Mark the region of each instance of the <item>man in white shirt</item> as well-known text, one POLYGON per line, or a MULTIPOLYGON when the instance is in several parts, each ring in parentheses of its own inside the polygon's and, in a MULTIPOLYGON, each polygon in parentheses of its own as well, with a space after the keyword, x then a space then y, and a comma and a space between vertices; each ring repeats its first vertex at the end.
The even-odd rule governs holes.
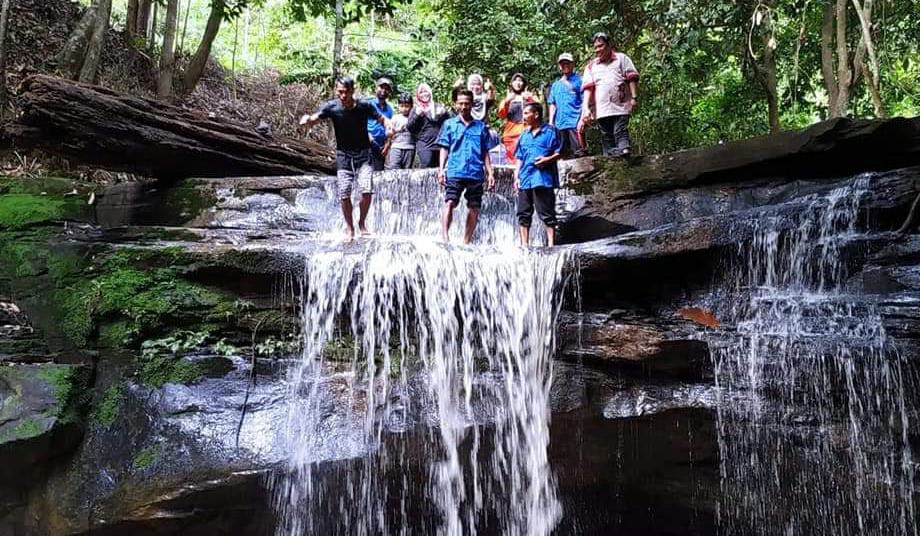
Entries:
POLYGON ((639 74, 632 61, 627 55, 615 51, 606 32, 598 32, 593 37, 593 45, 596 57, 588 62, 581 81, 584 95, 581 121, 578 126, 579 131, 583 132, 585 125, 596 119, 602 131, 603 154, 609 156, 621 156, 629 154, 631 147, 628 125, 631 112, 635 109, 638 103, 638 84, 639 74))

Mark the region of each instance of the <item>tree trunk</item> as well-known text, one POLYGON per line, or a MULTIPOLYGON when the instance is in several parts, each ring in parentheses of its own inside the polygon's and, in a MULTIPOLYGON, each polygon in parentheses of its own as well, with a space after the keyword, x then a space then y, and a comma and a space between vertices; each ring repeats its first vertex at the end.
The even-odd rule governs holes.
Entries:
POLYGON ((6 130, 15 145, 24 149, 40 149, 86 165, 158 178, 299 175, 307 173, 332 173, 334 169, 334 152, 324 144, 280 137, 267 138, 257 133, 254 128, 170 105, 156 100, 137 97, 44 75, 34 75, 22 83, 22 115, 6 130))
POLYGON ((147 41, 148 29, 152 7, 152 0, 137 0, 138 5, 136 18, 133 23, 134 25, 134 29, 136 45, 143 47, 147 47, 147 41))
POLYGON ((828 98, 828 109, 829 117, 834 117, 834 112, 837 108, 838 89, 834 66, 833 40, 834 18, 834 4, 829 1, 825 6, 822 26, 821 31, 821 70, 828 98))
POLYGON ((859 0, 852 0, 860 22, 861 32, 861 42, 864 46, 869 58, 868 66, 862 57, 854 59, 854 70, 859 69, 866 80, 870 95, 872 99, 876 117, 882 118, 888 116, 881 98, 880 85, 879 66, 871 33, 873 0, 866 0, 862 6, 859 0))
POLYGON ((212 5, 210 13, 204 33, 197 49, 185 71, 183 78, 183 91, 187 94, 191 93, 195 88, 203 73, 209 57, 212 45, 218 33, 224 16, 223 9, 216 3, 212 5))
POLYGON ((837 102, 837 107, 834 111, 832 117, 845 117, 847 113, 850 96, 850 91, 852 84, 853 72, 850 66, 847 42, 847 0, 837 0, 835 12, 837 63, 837 85, 838 89, 837 102))
POLYGON ((126 31, 132 44, 134 43, 137 34, 136 29, 136 23, 138 15, 138 0, 128 0, 126 12, 126 31))
POLYGON ((333 81, 339 77, 342 58, 344 20, 344 0, 336 0, 335 7, 335 28, 334 37, 333 60, 332 70, 333 72, 333 81))
POLYGON ((146 46, 151 49, 156 40, 156 33, 159 5, 156 1, 152 1, 152 13, 146 33, 146 46))
POLYGON ((6 37, 10 4, 10 0, 2 0, 2 4, 0 4, 0 123, 6 115, 7 95, 6 72, 6 37))
POLYGON ((182 28, 181 35, 179 41, 178 50, 184 50, 185 41, 186 33, 187 33, 189 17, 191 5, 191 0, 187 0, 186 2, 184 20, 182 28))
POLYGON ((58 71, 64 76, 71 79, 78 79, 86 56, 87 45, 95 29, 99 4, 98 0, 86 8, 78 24, 71 33, 58 57, 58 71))
POLYGON ((168 0, 166 13, 164 34, 159 65, 159 73, 157 89, 157 98, 162 100, 171 97, 173 92, 173 85, 175 70, 175 44, 178 19, 178 4, 179 0, 168 0))
POLYGON ((78 81, 86 83, 95 83, 99 63, 105 43, 111 12, 112 0, 98 0, 98 11, 94 29, 86 50, 86 53, 80 73, 78 81))

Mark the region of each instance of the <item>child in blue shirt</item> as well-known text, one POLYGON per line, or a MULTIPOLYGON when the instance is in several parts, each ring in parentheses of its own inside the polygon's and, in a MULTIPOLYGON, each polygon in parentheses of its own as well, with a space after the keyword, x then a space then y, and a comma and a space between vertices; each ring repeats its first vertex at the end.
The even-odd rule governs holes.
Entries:
POLYGON ((465 195, 468 211, 463 243, 469 244, 472 239, 481 209, 484 181, 490 191, 494 186, 494 175, 489 155, 490 143, 490 133, 485 123, 472 117, 472 92, 464 89, 456 92, 455 105, 458 115, 444 122, 438 143, 440 150, 439 182, 445 187, 445 204, 442 214, 442 238, 445 242, 449 241, 449 232, 454 210, 459 203, 461 194, 465 195))
POLYGON ((515 153, 517 161, 514 174, 514 187, 518 191, 517 202, 518 209, 517 214, 520 230, 521 246, 529 247, 529 232, 535 208, 546 229, 548 247, 555 246, 555 228, 556 224, 555 203, 555 188, 559 187, 557 161, 560 157, 561 145, 557 129, 552 126, 543 123, 542 106, 536 103, 525 104, 523 116, 526 127, 519 140, 515 153))

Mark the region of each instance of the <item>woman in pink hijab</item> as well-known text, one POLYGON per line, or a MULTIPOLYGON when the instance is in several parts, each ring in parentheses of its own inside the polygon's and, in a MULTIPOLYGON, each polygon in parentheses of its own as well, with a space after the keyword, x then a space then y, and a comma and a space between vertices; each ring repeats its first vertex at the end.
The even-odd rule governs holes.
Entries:
POLYGON ((439 167, 440 148, 437 144, 441 127, 444 122, 449 116, 449 109, 434 101, 431 88, 428 84, 422 83, 417 86, 415 97, 415 107, 410 115, 407 128, 417 139, 416 150, 421 168, 439 167))

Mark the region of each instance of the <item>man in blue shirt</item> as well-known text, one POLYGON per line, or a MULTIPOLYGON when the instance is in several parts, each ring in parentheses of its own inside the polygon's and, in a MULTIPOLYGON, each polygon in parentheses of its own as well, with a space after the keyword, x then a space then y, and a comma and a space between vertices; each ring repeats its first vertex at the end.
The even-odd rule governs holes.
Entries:
MULTIPOLYGON (((387 138, 387 133, 385 127, 380 123, 373 119, 369 119, 367 125, 371 146, 372 166, 375 171, 380 171, 384 169, 385 165, 385 157, 383 151, 387 138)), ((368 99, 367 102, 372 105, 377 114, 389 119, 393 117, 393 108, 388 104, 387 99, 392 93, 393 82, 387 77, 379 77, 376 82, 375 98, 368 99)))
POLYGON ((443 125, 438 143, 440 147, 440 164, 438 174, 439 181, 445 188, 445 204, 442 214, 442 238, 445 242, 449 241, 449 232, 454 210, 459 202, 461 194, 465 195, 468 211, 464 236, 464 244, 470 244, 478 219, 482 202, 483 184, 487 179, 487 187, 491 190, 494 186, 494 176, 489 154, 490 144, 490 133, 485 123, 472 117, 473 93, 469 90, 464 89, 456 92, 455 105, 458 115, 447 120, 443 125))
POLYGON ((562 145, 561 153, 564 158, 579 157, 584 156, 584 143, 577 130, 582 106, 582 79, 574 70, 574 57, 568 53, 562 53, 557 60, 562 76, 554 82, 551 88, 548 100, 549 108, 549 124, 555 127, 558 131, 562 145))
POLYGON ((555 243, 555 228, 556 224, 555 205, 555 188, 559 187, 557 161, 560 157, 561 144, 557 130, 553 126, 544 124, 542 116, 542 107, 536 103, 525 104, 523 115, 526 128, 519 139, 515 154, 517 161, 514 174, 514 185, 518 192, 517 204, 518 208, 517 215, 520 228, 520 238, 522 246, 529 247, 529 232, 535 205, 538 214, 546 228, 547 246, 553 247, 555 243))

